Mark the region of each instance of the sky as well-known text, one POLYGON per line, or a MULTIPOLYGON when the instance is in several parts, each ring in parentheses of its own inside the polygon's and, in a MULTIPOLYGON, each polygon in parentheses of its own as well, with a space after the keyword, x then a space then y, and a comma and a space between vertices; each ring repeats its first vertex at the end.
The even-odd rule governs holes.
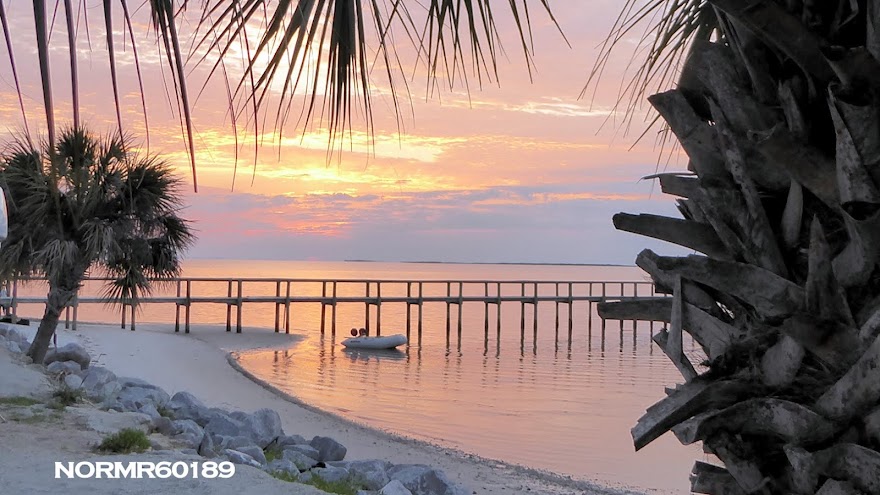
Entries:
MULTIPOLYGON (((381 69, 372 72, 374 133, 371 137, 362 120, 355 120, 345 151, 327 155, 328 137, 325 125, 297 126, 295 119, 280 133, 271 127, 260 131, 258 156, 254 160, 254 132, 246 122, 238 122, 239 158, 222 79, 212 79, 193 106, 199 193, 193 192, 190 164, 175 107, 167 97, 168 73, 151 36, 144 11, 134 15, 150 125, 146 127, 131 51, 119 17, 114 20, 125 128, 143 148, 169 161, 185 181, 183 216, 192 221, 199 239, 186 255, 191 258, 495 262, 632 264, 637 252, 647 247, 662 253, 680 253, 674 246, 614 230, 610 217, 619 211, 677 216, 673 199, 662 195, 653 181, 639 179, 660 170, 684 170, 686 161, 677 154, 666 156, 656 143, 657 129, 650 129, 640 141, 636 139, 647 127, 647 104, 635 112, 628 130, 623 112, 613 109, 638 39, 624 39, 596 88, 595 97, 579 98, 604 39, 617 16, 620 2, 603 0, 588 3, 558 0, 550 2, 565 38, 535 0, 530 3, 535 56, 531 77, 521 50, 515 24, 505 10, 507 2, 497 2, 499 35, 505 50, 498 63, 498 79, 429 90, 424 69, 407 56, 408 40, 398 35, 412 99, 407 99, 399 128, 381 69)), ((76 35, 82 116, 92 130, 107 134, 115 128, 115 117, 100 1, 85 0, 76 35)), ((30 130, 46 135, 30 2, 6 2, 30 130)), ((66 30, 60 12, 51 39, 53 89, 59 123, 69 124, 72 119, 66 30)), ((7 141, 24 129, 5 47, 0 48, 0 140, 7 141)), ((208 68, 189 61, 190 91, 197 94, 208 68)), ((181 38, 190 37, 194 22, 181 23, 181 38)), ((229 69, 234 75, 237 61, 230 59, 229 69)))

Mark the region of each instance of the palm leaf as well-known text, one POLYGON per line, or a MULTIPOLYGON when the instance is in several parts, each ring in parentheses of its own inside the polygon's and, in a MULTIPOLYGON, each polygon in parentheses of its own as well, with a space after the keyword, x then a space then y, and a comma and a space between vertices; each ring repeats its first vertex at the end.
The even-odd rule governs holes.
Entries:
POLYGON ((54 148, 55 138, 55 124, 49 58, 49 53, 48 38, 46 26, 46 17, 45 0, 33 0, 35 29, 43 95, 45 112, 46 112, 48 138, 50 150, 54 148))
POLYGON ((2 0, 0 0, 0 26, 2 26, 14 82, 17 94, 25 131, 25 136, 27 137, 28 143, 32 142, 26 114, 24 104, 23 96, 20 85, 15 60, 13 46, 11 41, 7 17, 4 5, 2 0))

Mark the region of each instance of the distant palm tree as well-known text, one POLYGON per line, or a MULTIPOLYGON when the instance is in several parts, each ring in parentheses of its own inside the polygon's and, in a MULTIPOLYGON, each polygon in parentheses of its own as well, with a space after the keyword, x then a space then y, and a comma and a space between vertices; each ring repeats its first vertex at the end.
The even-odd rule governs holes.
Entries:
POLYGON ((108 300, 137 306, 139 297, 150 290, 152 278, 162 279, 176 276, 180 270, 180 254, 194 240, 190 225, 179 214, 181 200, 177 190, 180 183, 167 164, 154 157, 137 155, 121 137, 99 139, 82 129, 70 128, 63 131, 53 149, 34 150, 28 142, 18 141, 0 160, 0 186, 6 191, 9 210, 9 236, 0 248, 0 278, 7 280, 31 275, 46 276, 49 292, 44 314, 28 354, 36 362, 42 362, 57 325, 61 311, 70 304, 86 275, 93 269, 101 269, 111 277, 106 292, 108 300))

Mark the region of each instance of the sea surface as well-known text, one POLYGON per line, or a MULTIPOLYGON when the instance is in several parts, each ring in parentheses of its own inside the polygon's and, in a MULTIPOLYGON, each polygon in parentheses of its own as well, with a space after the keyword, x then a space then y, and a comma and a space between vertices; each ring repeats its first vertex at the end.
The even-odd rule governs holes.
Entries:
MULTIPOLYGON (((322 336, 320 304, 293 304, 290 330, 307 338, 287 351, 262 351, 242 355, 241 365, 276 387, 316 407, 366 425, 482 456, 604 485, 654 493, 680 493, 689 490, 688 475, 695 460, 707 460, 699 446, 681 446, 669 433, 638 452, 634 452, 630 431, 647 407, 664 397, 664 387, 681 381, 677 370, 650 340, 652 328, 648 323, 608 322, 604 332, 594 306, 580 301, 572 304, 572 332, 569 340, 567 304, 539 303, 535 334, 533 306, 526 305, 524 318, 519 303, 502 303, 500 339, 495 306, 489 306, 488 333, 484 303, 463 304, 459 339, 457 309, 453 305, 448 335, 445 303, 425 304, 421 339, 416 332, 416 307, 411 308, 412 333, 409 346, 398 351, 348 351, 340 344, 352 327, 366 326, 365 304, 338 304, 335 335, 330 322, 330 307, 325 311, 325 332, 322 336)), ((192 260, 184 264, 184 276, 319 279, 533 281, 647 281, 646 275, 636 267, 562 265, 491 265, 473 264, 192 260)), ((407 307, 404 303, 382 303, 381 334, 405 333, 407 307)), ((246 304, 242 316, 243 326, 273 328, 275 320, 274 304, 246 304)), ((192 323, 226 325, 226 305, 193 305, 192 323)), ((137 321, 174 323, 176 313, 173 304, 144 307, 137 321)), ((118 311, 97 305, 82 305, 79 311, 80 321, 119 321, 118 311)), ((228 295, 226 282, 198 282, 191 287, 193 295, 228 295)), ((275 295, 276 284, 243 283, 244 295, 275 295)), ((321 295, 322 284, 294 284, 294 295, 321 295)), ((364 283, 339 284, 338 295, 363 295, 364 283)), ((382 285, 382 296, 405 295, 406 283, 382 285)), ((444 284, 430 285, 425 294, 444 294, 444 284)), ((40 314, 39 307, 21 307, 19 314, 40 314)), ((478 284, 465 288, 465 294, 486 290, 478 284)), ((699 358, 692 341, 685 340, 686 350, 699 358)), ((160 288, 158 294, 175 294, 176 286, 160 288)), ((375 333, 376 308, 371 308, 371 328, 375 333)), ((502 290, 505 295, 520 290, 514 284, 502 290)), ((541 286, 539 294, 552 293, 554 286, 541 286)), ((20 295, 40 290, 24 287, 20 295)), ((97 286, 85 287, 94 294, 97 286)))

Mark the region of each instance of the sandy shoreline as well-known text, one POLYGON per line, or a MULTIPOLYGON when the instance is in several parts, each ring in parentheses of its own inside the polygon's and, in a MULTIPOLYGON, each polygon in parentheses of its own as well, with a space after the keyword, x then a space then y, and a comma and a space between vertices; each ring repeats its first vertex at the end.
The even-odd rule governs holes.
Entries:
MULTIPOLYGON (((396 463, 422 463, 443 469, 451 479, 462 484, 475 494, 537 494, 542 495, 635 493, 593 486, 538 471, 488 460, 364 426, 315 408, 268 386, 239 366, 235 359, 240 353, 259 350, 283 349, 296 345, 302 337, 295 335, 276 334, 270 330, 245 328, 243 334, 228 333, 220 326, 194 325, 190 334, 176 333, 168 324, 140 324, 136 332, 120 329, 117 325, 80 323, 77 331, 58 328, 58 344, 77 340, 92 354, 93 364, 107 367, 118 375, 138 377, 160 386, 171 394, 184 390, 193 393, 208 405, 235 410, 251 411, 262 408, 271 408, 279 412, 285 431, 289 434, 297 433, 304 436, 323 435, 334 437, 348 448, 348 459, 380 458, 396 463)), ((37 323, 32 321, 31 332, 35 331, 37 323)))

